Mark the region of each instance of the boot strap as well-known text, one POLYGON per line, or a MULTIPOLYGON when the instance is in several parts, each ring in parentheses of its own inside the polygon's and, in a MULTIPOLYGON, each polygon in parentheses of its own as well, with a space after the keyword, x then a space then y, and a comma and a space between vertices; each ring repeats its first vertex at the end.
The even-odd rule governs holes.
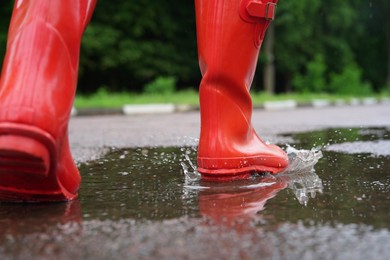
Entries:
POLYGON ((275 16, 275 12, 277 4, 277 0, 272 0, 268 2, 266 1, 268 0, 263 1, 255 0, 242 0, 240 9, 241 17, 248 22, 255 22, 261 19, 269 20, 269 21, 273 20, 275 16))
POLYGON ((249 2, 249 3, 246 8, 249 15, 251 16, 263 18, 267 20, 273 20, 275 16, 276 3, 269 2, 264 4, 265 3, 253 2, 249 2))

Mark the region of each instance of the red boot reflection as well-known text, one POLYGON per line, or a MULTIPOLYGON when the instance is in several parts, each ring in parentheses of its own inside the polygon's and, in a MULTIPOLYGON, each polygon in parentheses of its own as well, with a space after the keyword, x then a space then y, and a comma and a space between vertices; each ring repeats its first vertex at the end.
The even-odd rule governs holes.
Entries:
MULTIPOLYGON (((266 177, 268 178, 261 178, 258 182, 248 181, 235 183, 233 188, 233 183, 219 184, 217 187, 214 183, 210 184, 212 187, 199 193, 199 207, 201 215, 209 217, 217 223, 229 227, 233 227, 240 230, 251 220, 255 218, 256 214, 264 209, 267 201, 276 196, 277 193, 287 187, 287 183, 279 179, 266 177)), ((203 183, 203 186, 208 186, 203 183)))
POLYGON ((82 214, 80 202, 77 199, 66 203, 54 203, 44 204, 38 203, 28 204, 0 203, 0 225, 2 228, 2 233, 0 236, 0 240, 8 235, 17 236, 39 232, 37 233, 47 233, 51 230, 63 227, 67 229, 72 228, 75 234, 82 231, 82 214))

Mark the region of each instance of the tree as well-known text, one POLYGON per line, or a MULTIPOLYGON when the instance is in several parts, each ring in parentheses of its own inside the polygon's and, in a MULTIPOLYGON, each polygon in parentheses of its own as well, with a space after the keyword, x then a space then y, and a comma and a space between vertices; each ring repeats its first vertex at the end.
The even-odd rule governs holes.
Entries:
MULTIPOLYGON (((318 84, 306 85, 303 89, 301 83, 309 84, 310 78, 318 80, 318 76, 312 76, 323 74, 325 85, 321 87, 322 91, 338 91, 327 87, 333 75, 341 74, 350 75, 344 72, 349 68, 358 73, 363 66, 362 57, 368 57, 367 54, 359 55, 363 52, 361 46, 372 39, 362 39, 358 36, 367 34, 367 25, 361 18, 367 8, 360 8, 363 1, 347 0, 343 1, 333 0, 324 1, 316 0, 302 0, 300 1, 283 1, 279 6, 280 11, 276 20, 276 29, 275 56, 278 67, 277 73, 284 79, 286 91, 290 91, 294 86, 294 90, 305 89, 305 91, 318 90, 318 84), (318 72, 325 68, 324 73, 314 73, 314 68, 318 68, 318 72), (318 55, 324 58, 318 59, 318 55)), ((374 77, 367 73, 363 73, 361 78, 359 73, 355 78, 371 81, 374 77)), ((374 57, 378 57, 378 51, 371 47, 374 57)), ((379 47, 383 41, 379 40, 372 45, 379 47)), ((383 66, 382 61, 377 64, 383 66)), ((368 86, 363 84, 359 86, 368 86)))
POLYGON ((0 69, 1 69, 6 47, 7 34, 13 5, 12 1, 1 1, 0 4, 0 69))
POLYGON ((198 78, 200 74, 197 63, 196 54, 195 27, 193 4, 186 1, 177 2, 173 0, 159 2, 148 0, 140 0, 136 1, 102 1, 98 2, 93 19, 86 31, 83 39, 80 78, 81 90, 94 90, 97 85, 105 85, 114 90, 141 90, 143 85, 161 76, 174 77, 182 84, 188 84, 198 78))
POLYGON ((387 60, 386 73, 386 83, 387 89, 390 93, 390 18, 389 14, 390 10, 390 2, 387 0, 378 0, 376 4, 378 5, 379 17, 380 23, 382 30, 385 46, 384 50, 387 54, 386 56, 387 60))
MULTIPOLYGON (((390 4, 389 0, 367 1, 345 0, 305 0, 293 1, 281 0, 278 5, 276 18, 267 33, 260 57, 260 66, 254 83, 263 81, 263 85, 268 92, 281 92, 302 90, 307 91, 339 91, 336 82, 345 82, 350 78, 360 82, 359 86, 366 92, 370 84, 376 91, 381 91, 386 84, 390 91, 390 4)), ((135 0, 131 1, 98 1, 94 16, 83 37, 80 64, 79 91, 92 92, 104 85, 111 90, 142 91, 145 86, 158 78, 169 79, 181 86, 190 86, 197 88, 200 78, 197 57, 194 6, 192 1, 167 0, 162 2, 151 0, 135 0)), ((0 60, 4 55, 8 26, 14 1, 0 1, 0 60)), ((353 89, 351 85, 343 90, 353 89)))
POLYGON ((274 53, 274 43, 275 35, 274 37, 275 32, 273 31, 275 31, 273 23, 272 22, 269 26, 267 31, 268 31, 264 41, 264 48, 263 46, 264 51, 265 61, 263 77, 263 82, 264 88, 266 93, 270 94, 274 94, 275 92, 275 74, 274 53))
POLYGON ((322 0, 302 0, 298 1, 287 1, 279 2, 275 24, 275 61, 278 69, 277 73, 279 78, 282 77, 285 84, 284 91, 292 91, 292 86, 293 78, 297 75, 301 74, 304 69, 306 64, 318 53, 321 51, 321 44, 316 39, 316 33, 314 25, 317 21, 319 11, 321 7, 322 0))

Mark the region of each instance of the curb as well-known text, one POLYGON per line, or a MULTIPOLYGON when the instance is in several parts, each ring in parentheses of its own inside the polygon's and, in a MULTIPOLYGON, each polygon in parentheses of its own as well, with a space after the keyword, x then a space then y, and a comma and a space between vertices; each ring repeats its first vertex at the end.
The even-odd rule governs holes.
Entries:
MULTIPOLYGON (((164 104, 153 104, 131 105, 125 105, 121 108, 88 108, 80 109, 72 108, 71 116, 87 116, 110 115, 134 115, 157 114, 165 114, 182 112, 199 111, 199 105, 194 105, 166 103, 164 104)), ((253 109, 260 109, 268 111, 288 110, 305 107, 319 108, 335 106, 335 107, 348 106, 360 106, 358 105, 369 106, 379 104, 390 104, 390 98, 381 98, 381 99, 369 97, 360 99, 352 98, 348 101, 340 99, 339 100, 331 101, 324 99, 316 99, 309 102, 298 102, 294 100, 274 101, 267 101, 260 105, 255 105, 253 109)))
POLYGON ((121 108, 92 108, 76 109, 74 106, 72 109, 71 116, 88 116, 109 115, 134 115, 157 114, 164 114, 182 112, 186 112, 195 111, 199 110, 199 106, 190 105, 182 104, 178 105, 171 103, 166 104, 154 104, 132 105, 125 105, 121 108))
POLYGON ((127 105, 123 106, 122 110, 125 115, 149 114, 161 114, 172 113, 176 111, 176 109, 175 104, 167 103, 169 104, 155 104, 135 105, 127 105))

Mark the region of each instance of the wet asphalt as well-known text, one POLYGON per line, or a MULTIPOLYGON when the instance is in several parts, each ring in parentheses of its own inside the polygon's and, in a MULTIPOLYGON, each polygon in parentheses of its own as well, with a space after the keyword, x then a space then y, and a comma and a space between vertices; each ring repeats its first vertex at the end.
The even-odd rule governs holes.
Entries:
MULTIPOLYGON (((199 111, 152 115, 112 116, 103 116, 75 117, 71 119, 69 130, 71 147, 75 160, 80 163, 99 158, 111 148, 175 146, 189 146, 196 145, 200 130, 200 122, 199 111)), ((254 110, 252 120, 253 126, 264 141, 283 144, 292 140, 281 136, 282 134, 302 132, 331 128, 382 127, 390 127, 390 103, 381 104, 352 106, 336 106, 316 108, 311 107, 272 111, 262 110, 254 110)), ((387 150, 390 150, 389 144, 384 144, 387 150)))
MULTIPOLYGON (((109 216, 102 218, 91 218, 84 214, 80 200, 67 203, 60 203, 48 206, 39 204, 26 206, 20 205, 0 207, 0 226, 3 230, 0 236, 0 259, 333 259, 387 259, 389 254, 390 232, 387 228, 376 228, 370 225, 357 225, 352 221, 342 224, 309 224, 298 221, 283 221, 274 223, 268 219, 257 218, 255 222, 240 222, 233 225, 218 225, 210 219, 184 215, 180 217, 141 221, 131 218, 114 219, 109 216)), ((88 165, 114 149, 121 148, 150 147, 188 147, 196 145, 200 128, 199 111, 153 115, 72 117, 69 129, 71 148, 75 159, 79 165, 88 165)), ((375 104, 364 106, 340 106, 269 111, 256 109, 253 114, 253 124, 259 135, 266 141, 282 144, 294 142, 288 134, 333 128, 362 128, 381 127, 390 128, 390 104, 375 104)), ((368 144, 341 148, 347 153, 349 149, 353 152, 362 153, 373 150, 372 145, 368 144)), ((382 142, 380 148, 384 156, 390 149, 390 142, 382 142)), ((288 213, 279 208, 280 212, 288 219, 288 213)), ((100 202, 96 201, 94 206, 98 208, 100 202)), ((84 176, 84 182, 88 182, 88 176, 84 176)), ((110 207, 102 202, 101 207, 110 207)), ((272 215, 264 214, 269 219, 272 215)), ((88 198, 92 203, 94 199, 88 198)))

